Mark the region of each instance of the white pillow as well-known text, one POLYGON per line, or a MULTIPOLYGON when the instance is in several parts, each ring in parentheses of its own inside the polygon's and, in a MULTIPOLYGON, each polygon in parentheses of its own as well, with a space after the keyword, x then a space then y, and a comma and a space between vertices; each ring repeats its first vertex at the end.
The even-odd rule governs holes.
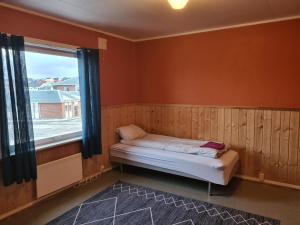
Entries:
POLYGON ((116 130, 117 132, 123 140, 133 140, 137 138, 141 138, 145 136, 147 134, 144 130, 137 126, 132 124, 130 124, 130 125, 117 128, 116 130))

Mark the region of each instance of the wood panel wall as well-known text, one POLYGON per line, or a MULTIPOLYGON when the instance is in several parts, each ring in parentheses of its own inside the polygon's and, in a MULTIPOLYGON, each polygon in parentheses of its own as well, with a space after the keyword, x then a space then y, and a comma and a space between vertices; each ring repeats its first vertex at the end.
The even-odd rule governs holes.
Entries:
POLYGON ((265 179, 289 184, 300 185, 300 132, 299 111, 260 109, 238 108, 207 107, 192 105, 167 105, 145 104, 140 104, 136 106, 136 124, 140 126, 149 132, 154 133, 179 137, 197 139, 218 141, 223 142, 239 153, 241 160, 240 174, 257 178, 260 172, 265 174, 265 179))
MULTIPOLYGON (((109 146, 119 141, 119 138, 115 132, 117 127, 133 123, 137 124, 143 128, 148 132, 185 138, 199 139, 220 141, 232 146, 230 147, 239 152, 241 160, 240 174, 252 177, 258 177, 259 172, 263 172, 266 179, 291 184, 300 185, 300 111, 251 109, 239 108, 206 107, 193 105, 167 105, 145 104, 133 104, 129 105, 123 105, 102 107, 102 138, 103 154, 99 155, 87 160, 83 160, 83 164, 84 178, 100 171, 101 165, 108 169, 111 165, 109 159, 109 146)), ((3 187, 0 180, 0 215, 35 201, 35 183, 31 182, 7 187, 3 187)), ((37 158, 38 164, 41 164, 77 153, 81 151, 81 146, 80 142, 76 142, 54 148, 37 152, 37 158)))

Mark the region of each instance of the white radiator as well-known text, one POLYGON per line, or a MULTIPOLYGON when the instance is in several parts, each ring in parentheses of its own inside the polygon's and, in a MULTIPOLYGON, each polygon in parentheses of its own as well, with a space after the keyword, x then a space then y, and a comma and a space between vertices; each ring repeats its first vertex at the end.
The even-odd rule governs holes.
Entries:
POLYGON ((71 156, 40 165, 37 168, 37 176, 38 176, 36 184, 37 192, 37 197, 39 198, 46 195, 68 186, 77 182, 81 180, 83 176, 82 169, 82 161, 81 154, 79 153, 71 156))

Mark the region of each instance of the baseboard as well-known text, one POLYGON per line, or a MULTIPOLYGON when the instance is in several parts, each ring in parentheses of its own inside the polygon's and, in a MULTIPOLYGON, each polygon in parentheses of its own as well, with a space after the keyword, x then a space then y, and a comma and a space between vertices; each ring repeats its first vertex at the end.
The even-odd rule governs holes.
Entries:
MULTIPOLYGON (((70 185, 52 193, 37 199, 33 200, 33 201, 10 211, 0 215, 0 221, 15 214, 33 206, 38 203, 45 200, 50 198, 61 192, 71 188, 77 183, 70 185)), ((109 167, 105 169, 104 168, 103 173, 105 173, 110 171, 114 168, 110 167, 109 167)), ((77 182, 80 183, 81 181, 77 182)), ((84 177, 83 179, 85 179, 84 177)))
POLYGON ((265 180, 261 181, 259 178, 253 177, 242 175, 235 175, 235 177, 245 180, 251 181, 259 183, 267 184, 281 187, 289 188, 297 190, 300 190, 300 186, 299 185, 295 185, 286 183, 280 182, 269 180, 265 180))

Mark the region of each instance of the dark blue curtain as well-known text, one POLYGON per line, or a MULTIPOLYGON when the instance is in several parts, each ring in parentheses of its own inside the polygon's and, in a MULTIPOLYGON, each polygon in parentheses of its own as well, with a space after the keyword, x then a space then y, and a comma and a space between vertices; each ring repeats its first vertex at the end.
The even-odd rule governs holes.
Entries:
POLYGON ((101 146, 101 124, 100 120, 101 116, 100 101, 100 94, 99 63, 99 49, 78 49, 77 54, 79 67, 80 85, 81 106, 82 120, 82 137, 83 149, 82 154, 84 159, 89 158, 96 154, 101 154, 102 151, 101 146))
POLYGON ((0 33, 0 98, 1 106, 0 113, 1 119, 0 119, 2 167, 4 185, 9 185, 13 183, 21 183, 24 181, 29 181, 37 178, 36 165, 36 161, 34 139, 29 93, 25 62, 24 41, 24 37, 14 36, 8 36, 5 34, 0 33))

